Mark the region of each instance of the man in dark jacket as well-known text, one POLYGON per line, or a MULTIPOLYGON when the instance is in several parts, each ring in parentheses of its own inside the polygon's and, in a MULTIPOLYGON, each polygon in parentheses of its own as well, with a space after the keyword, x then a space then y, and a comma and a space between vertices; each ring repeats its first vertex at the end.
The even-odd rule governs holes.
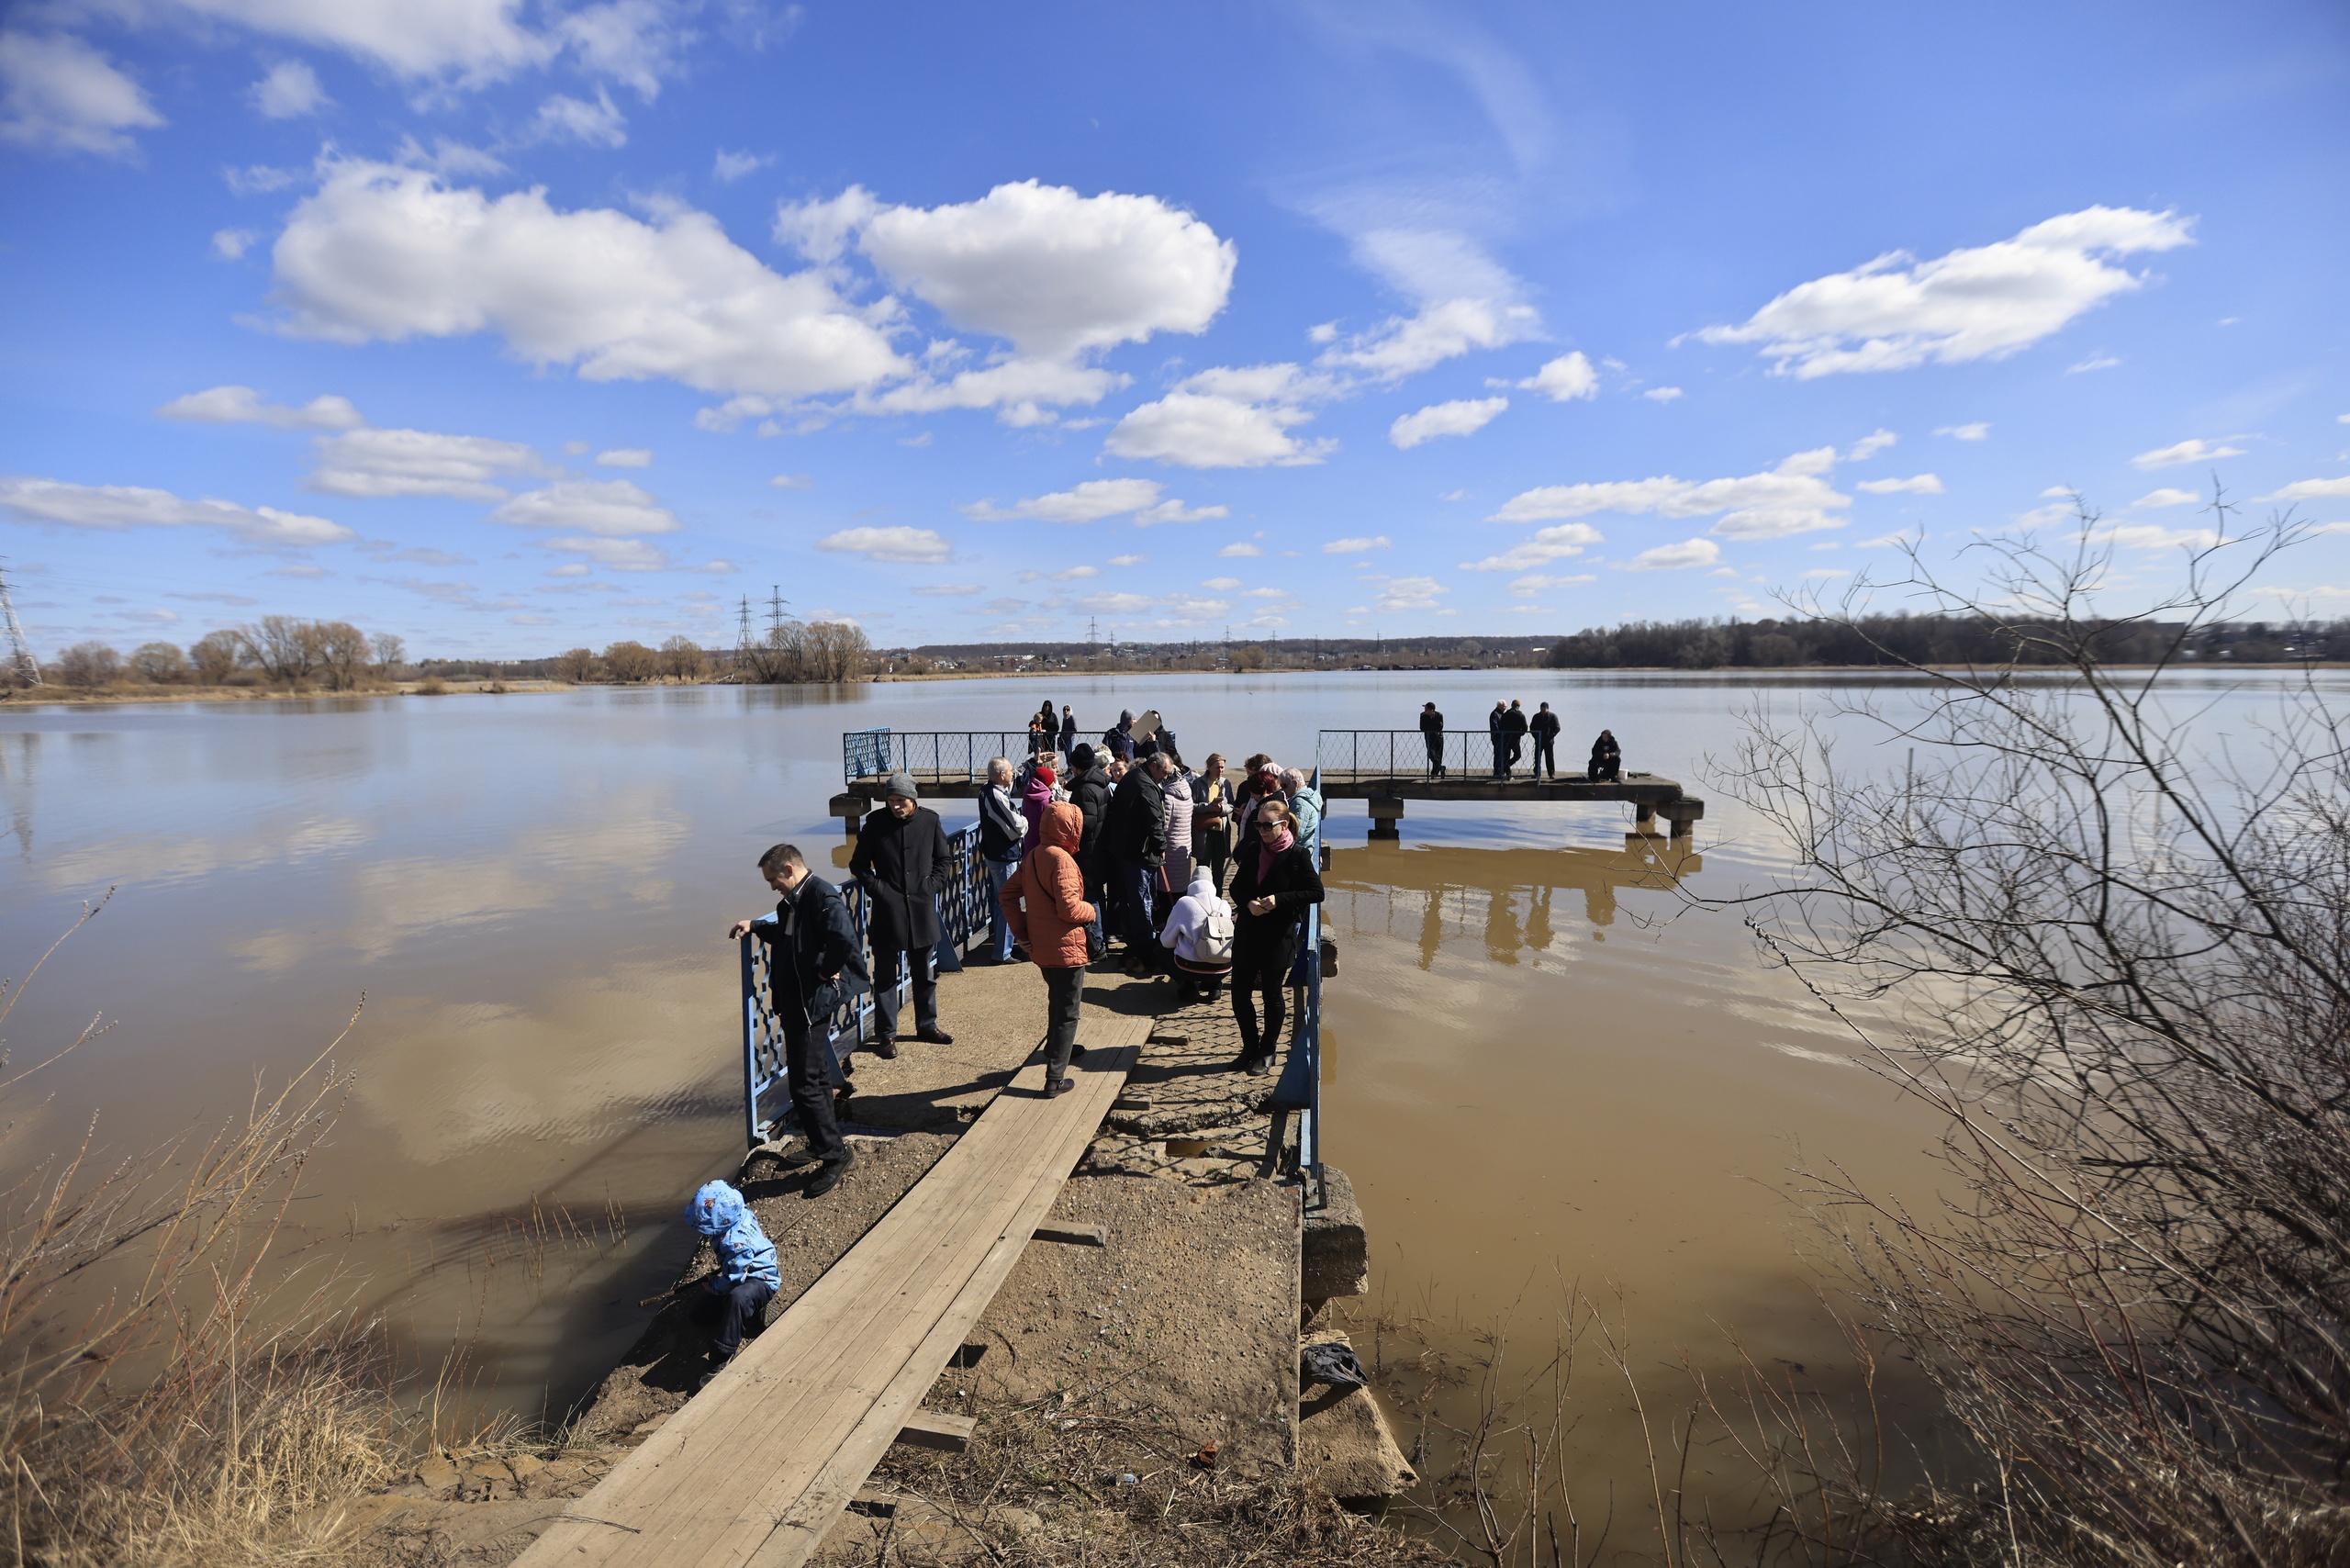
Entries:
POLYGON ((1102 910, 1106 901, 1105 879, 1098 846, 1111 798, 1112 785, 1102 756, 1091 745, 1080 744, 1069 754, 1071 775, 1067 783, 1071 801, 1079 807, 1084 823, 1077 857, 1084 879, 1087 901, 1094 905, 1096 913, 1091 930, 1091 950, 1098 954, 1103 946, 1102 910))
POLYGON ((896 991, 902 972, 912 971, 918 1040, 950 1045, 953 1038, 937 1025, 935 946, 942 935, 935 897, 948 887, 950 853, 938 814, 919 805, 913 778, 902 771, 890 776, 885 805, 868 815, 862 825, 848 866, 867 894, 867 934, 874 959, 876 1029, 875 1053, 886 1059, 897 1056, 898 1008, 896 991))
POLYGON ((1136 973, 1158 967, 1156 955, 1163 953, 1151 916, 1153 885, 1164 860, 1166 800, 1160 782, 1172 769, 1164 754, 1156 754, 1130 768, 1115 788, 1101 829, 1099 849, 1114 913, 1114 924, 1126 941, 1126 969, 1136 973))
POLYGON ((1508 736, 1506 704, 1498 700, 1494 709, 1488 716, 1488 726, 1493 763, 1492 777, 1498 780, 1506 777, 1508 736))
POLYGON ((1518 700, 1512 700, 1504 717, 1504 729, 1507 749, 1503 769, 1505 779, 1510 776, 1516 763, 1523 756, 1525 738, 1528 732, 1528 721, 1518 700))
POLYGON ((1243 1047, 1233 1069, 1262 1077, 1270 1071, 1285 1017, 1285 989, 1303 938, 1307 909, 1324 902, 1325 890, 1309 849, 1295 838, 1286 803, 1270 798, 1259 807, 1251 835, 1257 842, 1237 846, 1230 900, 1235 909, 1234 956, 1231 980, 1234 1011, 1243 1047), (1261 999, 1264 1014, 1260 1034, 1258 1006, 1261 999))
POLYGON ((783 1160, 788 1167, 821 1162, 822 1167, 806 1193, 820 1197, 836 1185, 854 1158, 838 1130, 836 1113, 847 1098, 847 1083, 832 1044, 832 1023, 837 1006, 867 992, 870 981, 846 903, 835 888, 810 872, 800 850, 786 843, 769 848, 757 862, 764 878, 780 896, 775 914, 733 924, 730 937, 755 935, 769 947, 770 996, 781 1029, 790 1098, 799 1116, 805 1145, 783 1160))
POLYGON ((1554 780, 1559 777, 1555 751, 1556 739, 1561 730, 1561 721, 1546 701, 1541 703, 1539 711, 1529 722, 1534 742, 1534 778, 1538 782, 1542 778, 1547 764, 1550 777, 1554 780))
POLYGON ((1419 728, 1424 739, 1427 758, 1427 778, 1432 779, 1444 777, 1446 773, 1444 759, 1444 717, 1432 700, 1426 703, 1419 718, 1419 728))
POLYGON ((1621 774, 1620 748, 1611 731, 1603 729, 1593 746, 1587 765, 1586 778, 1592 782, 1619 782, 1621 774))

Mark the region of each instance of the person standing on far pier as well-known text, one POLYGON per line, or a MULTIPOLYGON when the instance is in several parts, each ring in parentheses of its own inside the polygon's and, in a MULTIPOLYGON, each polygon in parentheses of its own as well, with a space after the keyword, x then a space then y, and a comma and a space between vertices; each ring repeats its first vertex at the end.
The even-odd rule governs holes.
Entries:
POLYGON ((1076 743, 1078 729, 1071 704, 1063 704, 1059 722, 1058 751, 1065 757, 1069 754, 1076 743))
POLYGON ((1434 701, 1427 701, 1419 719, 1419 728, 1423 737, 1427 757, 1427 778, 1430 780, 1445 777, 1447 769, 1444 760, 1444 717, 1434 701))
POLYGON ((898 986, 901 973, 912 972, 918 1040, 945 1046, 954 1041, 938 1025, 935 946, 943 935, 935 900, 947 885, 950 854, 937 812, 919 805, 914 780, 903 770, 890 777, 886 803, 865 818, 848 868, 868 892, 868 935, 874 959, 876 1032, 874 1053, 887 1060, 898 1055, 898 986))
POLYGON ((1561 730, 1561 722, 1547 701, 1540 704, 1539 711, 1529 722, 1534 742, 1534 778, 1539 782, 1544 775, 1545 767, 1553 781, 1559 777, 1555 751, 1557 737, 1561 730))
POLYGON ((1516 763, 1523 756, 1525 738, 1528 732, 1528 721, 1518 700, 1511 700, 1504 719, 1504 732, 1507 745, 1507 756, 1502 770, 1505 779, 1512 775, 1516 763))
POLYGON ((1508 717, 1506 704, 1499 700, 1488 717, 1489 740, 1492 755, 1492 777, 1498 780, 1507 778, 1508 717))

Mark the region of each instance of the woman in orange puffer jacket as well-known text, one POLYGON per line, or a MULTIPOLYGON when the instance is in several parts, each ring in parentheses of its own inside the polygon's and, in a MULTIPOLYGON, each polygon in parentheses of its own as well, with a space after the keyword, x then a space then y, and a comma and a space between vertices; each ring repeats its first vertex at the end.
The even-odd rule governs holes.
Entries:
POLYGON ((1075 857, 1083 832, 1083 814, 1074 803, 1062 801, 1045 808, 1037 849, 1024 858, 1017 873, 1004 884, 999 898, 1014 937, 1026 943, 1031 957, 1043 972, 1048 992, 1047 1096, 1056 1096, 1074 1087, 1066 1074, 1075 1050, 1088 949, 1087 935, 1097 912, 1084 898, 1084 879, 1075 857))

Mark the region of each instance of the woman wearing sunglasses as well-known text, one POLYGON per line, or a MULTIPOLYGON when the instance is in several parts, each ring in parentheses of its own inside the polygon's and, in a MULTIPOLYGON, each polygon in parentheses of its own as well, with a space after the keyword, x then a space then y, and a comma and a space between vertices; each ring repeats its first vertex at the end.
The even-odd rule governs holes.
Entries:
POLYGON ((1265 800, 1254 813, 1252 843, 1237 846, 1231 900, 1237 911, 1231 984, 1234 1012, 1242 1039, 1242 1053, 1233 1068, 1259 1077, 1268 1074, 1278 1051, 1285 1014, 1285 986, 1301 942, 1307 908, 1324 902, 1324 888, 1309 850, 1295 836, 1288 805, 1277 797, 1265 800), (1259 1013, 1260 997, 1264 1007, 1261 1032, 1259 1013))

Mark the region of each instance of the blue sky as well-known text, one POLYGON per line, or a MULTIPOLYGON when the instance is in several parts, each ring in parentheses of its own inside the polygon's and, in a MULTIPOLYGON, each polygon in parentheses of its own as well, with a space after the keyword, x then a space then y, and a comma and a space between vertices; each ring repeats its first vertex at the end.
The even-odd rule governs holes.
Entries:
MULTIPOLYGON (((431 654, 530 655, 624 637, 731 642, 741 596, 858 620, 881 644, 1035 637, 1555 632, 1635 617, 1767 613, 1777 593, 1835 590, 1914 533, 1942 560, 1989 530, 2065 529, 2067 488, 2104 513, 2121 602, 2173 575, 2216 476, 2254 520, 2288 503, 2311 524, 2349 523, 2350 13, 2336 4, 1921 7, 1300 5, 761 6, 754 1, 35 0, 0 22, 0 545, 35 643, 178 641, 269 611, 349 619, 431 654)), ((2249 610, 2350 613, 2349 527, 2274 563, 2249 610)))

